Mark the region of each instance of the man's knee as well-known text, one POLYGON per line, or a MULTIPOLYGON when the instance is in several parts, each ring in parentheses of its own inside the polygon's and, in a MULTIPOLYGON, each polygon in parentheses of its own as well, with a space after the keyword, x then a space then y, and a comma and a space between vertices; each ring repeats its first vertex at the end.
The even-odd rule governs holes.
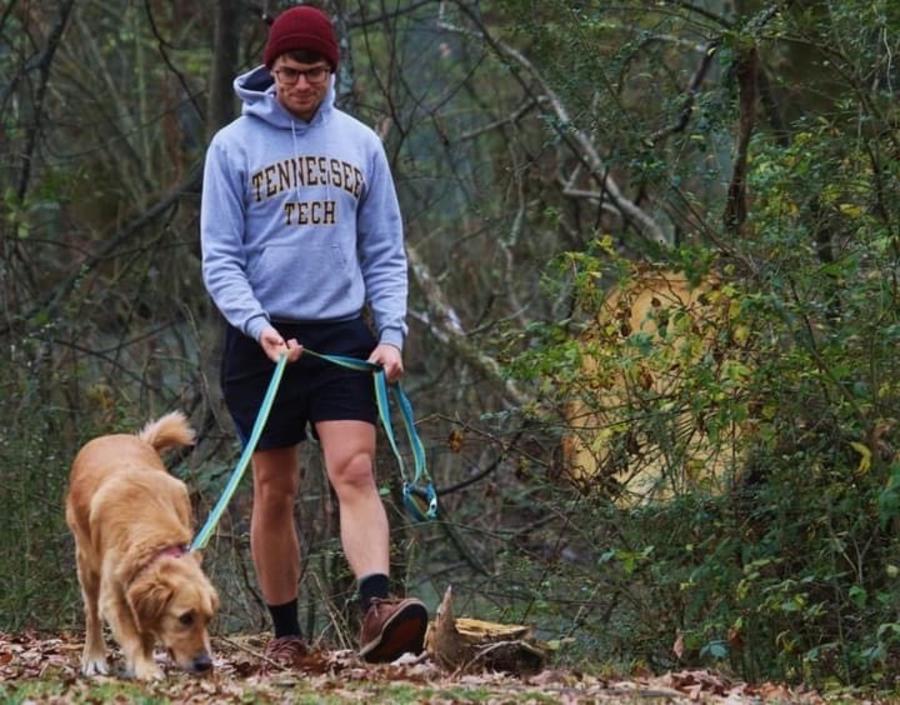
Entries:
POLYGON ((264 510, 267 514, 278 513, 291 513, 296 493, 282 483, 261 481, 254 484, 254 508, 264 510))
POLYGON ((281 451, 276 453, 265 451, 254 456, 253 471, 254 506, 265 509, 266 512, 291 512, 298 489, 299 481, 299 464, 294 453, 281 451))
POLYGON ((331 471, 330 476, 336 492, 366 490, 374 487, 373 464, 370 454, 360 452, 350 456, 331 471))
POLYGON ((292 513, 298 485, 294 482, 285 482, 283 478, 271 477, 255 477, 253 498, 254 510, 261 511, 270 516, 281 515, 287 515, 292 513))

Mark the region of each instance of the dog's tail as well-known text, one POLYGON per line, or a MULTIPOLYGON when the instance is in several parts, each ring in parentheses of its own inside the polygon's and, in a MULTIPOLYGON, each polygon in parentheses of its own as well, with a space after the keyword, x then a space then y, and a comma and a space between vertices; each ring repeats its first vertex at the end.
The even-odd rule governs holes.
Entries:
POLYGON ((184 414, 178 410, 165 415, 154 421, 148 422, 136 436, 158 451, 167 448, 180 446, 193 445, 196 439, 195 431, 189 424, 184 414))

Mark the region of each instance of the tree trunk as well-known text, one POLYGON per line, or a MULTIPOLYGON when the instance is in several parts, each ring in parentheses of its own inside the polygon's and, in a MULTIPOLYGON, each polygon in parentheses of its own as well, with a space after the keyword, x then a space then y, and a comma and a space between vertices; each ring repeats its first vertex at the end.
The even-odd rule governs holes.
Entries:
POLYGON ((237 0, 219 0, 216 4, 216 13, 212 68, 206 118, 206 133, 208 138, 234 118, 235 112, 235 103, 232 82, 237 71, 239 42, 239 6, 237 0))

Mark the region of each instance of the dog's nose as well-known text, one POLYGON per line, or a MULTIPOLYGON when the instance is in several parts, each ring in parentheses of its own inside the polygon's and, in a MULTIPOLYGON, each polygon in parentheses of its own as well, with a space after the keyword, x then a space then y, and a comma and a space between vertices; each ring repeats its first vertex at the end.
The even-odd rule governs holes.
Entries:
POLYGON ((208 653, 203 653, 196 657, 193 662, 193 669, 195 672, 202 673, 211 670, 213 666, 212 661, 208 653))

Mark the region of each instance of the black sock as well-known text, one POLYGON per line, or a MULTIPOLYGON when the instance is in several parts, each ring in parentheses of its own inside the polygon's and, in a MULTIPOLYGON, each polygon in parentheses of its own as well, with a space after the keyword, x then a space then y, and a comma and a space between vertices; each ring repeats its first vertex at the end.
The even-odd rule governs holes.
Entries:
POLYGON ((280 605, 267 605, 272 618, 276 638, 287 636, 302 636, 298 619, 298 603, 296 597, 295 599, 280 605))
POLYGON ((386 598, 389 593, 389 579, 387 575, 378 573, 374 573, 366 576, 359 581, 360 604, 364 614, 367 611, 371 603, 372 598, 386 598))

